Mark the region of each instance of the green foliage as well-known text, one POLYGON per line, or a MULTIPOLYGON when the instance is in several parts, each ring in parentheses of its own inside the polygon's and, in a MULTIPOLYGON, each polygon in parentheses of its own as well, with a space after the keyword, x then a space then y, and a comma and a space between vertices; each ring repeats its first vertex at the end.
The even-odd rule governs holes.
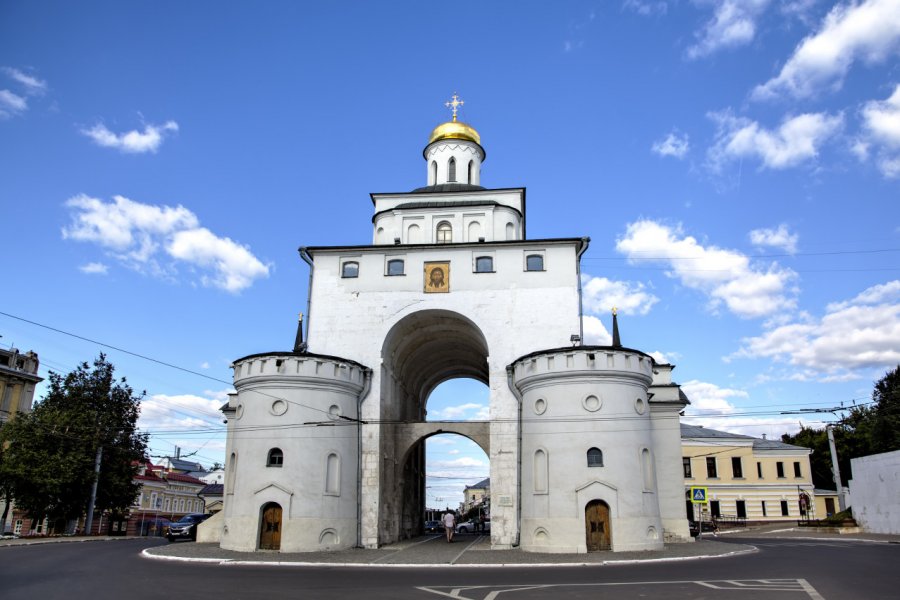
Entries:
MULTIPOLYGON (((843 486, 852 478, 850 459, 900 449, 900 364, 874 384, 872 405, 852 408, 844 419, 834 427, 835 444, 838 455, 843 486)), ((811 459, 812 477, 815 486, 830 489, 834 488, 829 446, 825 429, 802 428, 796 435, 782 435, 783 442, 814 449, 811 459)))
POLYGON ((133 481, 138 462, 145 455, 147 438, 135 430, 142 396, 136 396, 124 378, 118 381, 114 380, 114 367, 102 353, 91 365, 84 363, 65 376, 51 372, 49 392, 30 414, 20 414, 0 430, 0 442, 5 448, 0 459, 0 484, 11 492, 18 506, 34 518, 73 519, 82 515, 87 507, 94 478, 94 461, 99 446, 103 452, 95 509, 99 511, 107 510, 121 512, 131 505, 140 488, 133 481))

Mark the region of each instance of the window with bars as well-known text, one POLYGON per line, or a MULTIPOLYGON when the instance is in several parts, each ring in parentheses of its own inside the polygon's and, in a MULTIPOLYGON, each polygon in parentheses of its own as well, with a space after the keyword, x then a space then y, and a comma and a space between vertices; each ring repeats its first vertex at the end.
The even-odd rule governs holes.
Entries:
POLYGON ((601 450, 597 448, 593 447, 587 451, 587 467, 603 467, 603 455, 601 450))

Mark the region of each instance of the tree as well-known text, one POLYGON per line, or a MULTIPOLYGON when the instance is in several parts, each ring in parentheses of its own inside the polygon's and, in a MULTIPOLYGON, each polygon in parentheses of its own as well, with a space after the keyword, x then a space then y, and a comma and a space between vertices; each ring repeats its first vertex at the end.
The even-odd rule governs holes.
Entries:
POLYGON ((78 519, 87 508, 95 476, 94 464, 98 449, 102 447, 102 462, 98 482, 95 511, 124 512, 133 502, 140 488, 133 480, 140 460, 145 456, 147 436, 137 432, 136 426, 142 394, 137 396, 123 378, 117 382, 114 377, 114 367, 102 353, 91 365, 84 363, 65 376, 51 372, 49 391, 30 414, 19 415, 0 430, 0 442, 5 446, 0 463, 0 479, 7 487, 18 506, 34 519, 78 519))
MULTIPOLYGON (((848 414, 834 426, 835 443, 844 486, 852 476, 850 459, 900 449, 900 364, 874 384, 871 405, 851 408, 848 414)), ((826 430, 803 427, 797 434, 781 436, 784 442, 814 449, 811 458, 812 478, 815 486, 830 489, 834 487, 830 454, 826 430)))

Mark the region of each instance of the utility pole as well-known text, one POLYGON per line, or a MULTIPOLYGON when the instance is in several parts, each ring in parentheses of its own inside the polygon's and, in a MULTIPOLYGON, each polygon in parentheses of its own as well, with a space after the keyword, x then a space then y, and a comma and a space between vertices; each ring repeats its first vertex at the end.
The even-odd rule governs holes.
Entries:
POLYGON ((827 425, 826 429, 829 445, 831 458, 833 475, 839 502, 839 509, 842 513, 846 509, 846 505, 843 487, 838 463, 836 447, 833 433, 833 429, 831 425, 827 425))
POLYGON ((93 480, 91 495, 87 511, 87 514, 85 526, 85 535, 91 535, 91 531, 99 477, 102 457, 102 445, 98 445, 95 461, 94 472, 94 482, 93 480))

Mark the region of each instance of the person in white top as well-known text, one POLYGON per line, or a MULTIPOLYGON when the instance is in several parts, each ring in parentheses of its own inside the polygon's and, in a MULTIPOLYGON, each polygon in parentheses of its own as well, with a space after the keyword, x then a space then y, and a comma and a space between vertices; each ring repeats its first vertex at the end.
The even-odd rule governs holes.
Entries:
POLYGON ((445 531, 448 543, 452 542, 453 537, 455 529, 455 523, 456 521, 454 513, 450 512, 446 512, 443 516, 442 520, 445 528, 445 531))

